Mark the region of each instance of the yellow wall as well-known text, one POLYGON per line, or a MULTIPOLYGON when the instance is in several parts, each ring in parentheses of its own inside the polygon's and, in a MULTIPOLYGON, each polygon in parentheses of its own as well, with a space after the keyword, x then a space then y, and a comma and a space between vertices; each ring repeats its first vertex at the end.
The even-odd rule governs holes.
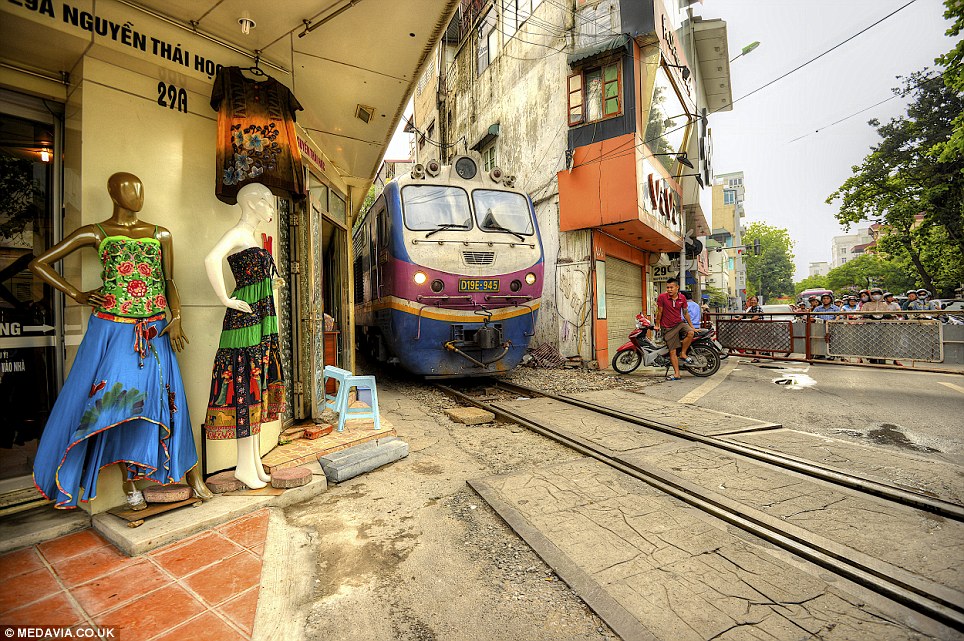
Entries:
POLYGON ((713 229, 725 229, 735 236, 735 229, 734 225, 736 205, 724 205, 723 195, 724 185, 715 183, 712 187, 712 225, 713 229))

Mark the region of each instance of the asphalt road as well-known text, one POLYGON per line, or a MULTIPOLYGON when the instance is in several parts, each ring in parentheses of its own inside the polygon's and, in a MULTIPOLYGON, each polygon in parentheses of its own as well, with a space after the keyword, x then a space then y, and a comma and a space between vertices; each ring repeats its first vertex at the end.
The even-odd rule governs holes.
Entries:
POLYGON ((782 423, 785 427, 870 444, 900 452, 915 452, 959 464, 964 462, 964 375, 923 373, 906 370, 881 370, 825 364, 812 365, 774 362, 751 363, 749 359, 730 356, 716 376, 700 380, 685 374, 682 381, 664 382, 646 388, 646 394, 670 400, 693 402, 697 406, 782 423))

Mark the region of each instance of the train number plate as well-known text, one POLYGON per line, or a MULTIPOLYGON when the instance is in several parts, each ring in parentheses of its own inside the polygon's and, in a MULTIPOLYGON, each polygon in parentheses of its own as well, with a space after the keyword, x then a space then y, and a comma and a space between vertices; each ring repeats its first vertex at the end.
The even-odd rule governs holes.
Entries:
POLYGON ((459 292, 499 292, 499 279, 459 279, 459 292))

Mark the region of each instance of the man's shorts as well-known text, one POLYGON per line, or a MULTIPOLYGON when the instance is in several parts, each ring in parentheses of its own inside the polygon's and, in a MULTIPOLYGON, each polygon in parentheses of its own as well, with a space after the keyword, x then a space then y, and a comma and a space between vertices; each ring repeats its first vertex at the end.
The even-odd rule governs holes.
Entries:
POLYGON ((685 322, 676 325, 670 328, 666 328, 662 329, 662 337, 667 347, 671 350, 675 350, 681 347, 683 338, 687 334, 693 332, 685 322))

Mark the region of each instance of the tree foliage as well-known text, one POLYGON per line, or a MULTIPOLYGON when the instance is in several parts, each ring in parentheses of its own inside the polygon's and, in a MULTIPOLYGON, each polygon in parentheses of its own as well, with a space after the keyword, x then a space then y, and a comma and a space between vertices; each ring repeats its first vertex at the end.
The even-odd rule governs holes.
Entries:
MULTIPOLYGON (((944 18, 953 21, 951 27, 945 32, 948 37, 957 38, 956 44, 950 51, 935 60, 936 63, 944 67, 943 81, 948 90, 960 95, 964 92, 964 40, 959 37, 964 28, 964 0, 945 0, 945 7, 944 18)), ((951 162, 964 158, 964 109, 951 114, 953 118, 952 124, 953 130, 948 141, 935 145, 934 150, 941 162, 951 162)))
POLYGON ((900 79, 903 86, 893 89, 898 95, 914 96, 904 116, 898 117, 885 124, 871 120, 881 140, 838 190, 831 194, 826 202, 841 201, 836 218, 847 226, 864 221, 875 221, 885 225, 884 237, 877 250, 893 255, 898 262, 907 262, 916 275, 916 281, 931 290, 950 290, 960 276, 960 264, 964 255, 964 155, 947 153, 948 143, 961 124, 955 117, 964 111, 964 98, 960 90, 948 86, 946 76, 929 74, 925 69, 900 79))
POLYGON ((790 295, 794 293, 793 275, 794 271, 792 247, 793 243, 786 229, 773 227, 761 222, 754 222, 749 225, 742 237, 744 244, 749 249, 743 253, 746 266, 748 292, 759 295, 766 301, 779 296, 790 295), (757 239, 761 250, 759 255, 754 255, 751 249, 757 239))
POLYGON ((822 288, 827 289, 827 275, 812 275, 796 283, 794 290, 796 294, 809 289, 817 289, 822 288))
POLYGON ((726 292, 710 284, 706 284, 703 288, 703 293, 709 295, 709 302, 712 306, 725 308, 729 302, 728 296, 726 292))
POLYGON ((854 293, 862 289, 873 287, 879 287, 897 294, 901 293, 915 285, 914 275, 897 261, 887 259, 871 253, 867 253, 849 261, 839 267, 830 270, 826 277, 826 287, 839 294, 844 293, 854 293))

